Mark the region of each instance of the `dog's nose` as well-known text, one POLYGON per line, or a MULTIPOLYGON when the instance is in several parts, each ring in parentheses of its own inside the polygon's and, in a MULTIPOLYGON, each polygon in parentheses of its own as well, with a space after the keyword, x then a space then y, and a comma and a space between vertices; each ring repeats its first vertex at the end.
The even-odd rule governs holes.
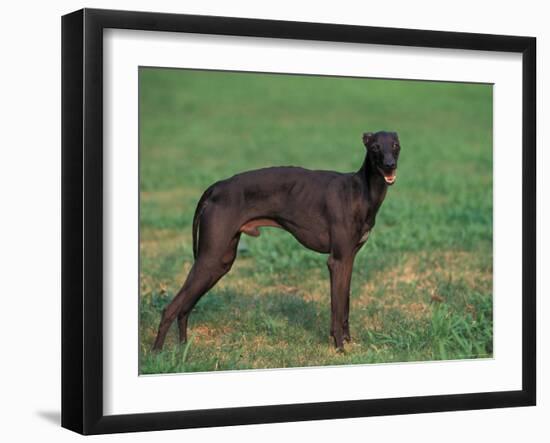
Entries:
POLYGON ((391 161, 393 162, 385 162, 384 164, 384 168, 387 169, 395 169, 396 165, 395 161, 391 161))

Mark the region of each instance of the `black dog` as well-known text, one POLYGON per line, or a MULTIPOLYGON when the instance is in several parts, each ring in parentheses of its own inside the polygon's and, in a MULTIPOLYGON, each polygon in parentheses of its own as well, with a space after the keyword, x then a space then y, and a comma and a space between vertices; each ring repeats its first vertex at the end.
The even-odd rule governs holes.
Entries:
POLYGON ((331 284, 331 334, 338 349, 343 350, 344 340, 350 341, 348 317, 350 283, 355 255, 367 240, 370 230, 374 227, 376 215, 386 195, 387 187, 395 182, 400 143, 396 132, 365 133, 362 140, 368 151, 363 164, 357 173, 341 173, 330 171, 313 171, 297 167, 276 167, 245 172, 215 183, 206 190, 198 202, 193 222, 193 247, 195 262, 183 286, 163 313, 153 349, 161 349, 170 326, 177 316, 180 341, 186 341, 188 315, 200 298, 223 276, 229 271, 234 261, 241 232, 255 237, 260 235, 258 228, 264 226, 278 227, 287 230, 305 247, 321 253, 329 254, 328 262, 331 284))

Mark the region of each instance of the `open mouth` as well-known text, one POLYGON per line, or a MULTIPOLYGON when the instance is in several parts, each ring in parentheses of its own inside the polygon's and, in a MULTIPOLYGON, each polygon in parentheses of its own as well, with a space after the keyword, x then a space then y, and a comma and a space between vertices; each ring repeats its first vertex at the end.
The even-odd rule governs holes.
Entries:
POLYGON ((396 171, 395 169, 393 170, 388 172, 381 170, 380 171, 384 178, 387 184, 392 185, 396 180, 396 171))

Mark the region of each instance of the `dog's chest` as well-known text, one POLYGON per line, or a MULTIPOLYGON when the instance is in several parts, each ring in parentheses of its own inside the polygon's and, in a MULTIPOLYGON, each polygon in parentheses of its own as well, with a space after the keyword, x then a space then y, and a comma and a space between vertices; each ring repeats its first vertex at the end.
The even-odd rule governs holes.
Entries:
POLYGON ((360 240, 360 243, 365 243, 368 239, 370 232, 370 228, 363 233, 363 234, 360 240))

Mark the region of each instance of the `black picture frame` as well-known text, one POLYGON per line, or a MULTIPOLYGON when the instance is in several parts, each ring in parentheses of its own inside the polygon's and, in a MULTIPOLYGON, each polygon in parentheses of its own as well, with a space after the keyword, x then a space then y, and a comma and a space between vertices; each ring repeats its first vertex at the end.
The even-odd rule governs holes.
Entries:
POLYGON ((417 30, 192 15, 84 9, 62 16, 62 426, 83 434, 94 434, 279 422, 523 406, 536 404, 536 92, 536 38, 525 37, 417 30), (106 416, 103 412, 103 343, 102 339, 103 309, 102 289, 103 279, 103 110, 103 31, 108 28, 309 40, 509 52, 522 54, 523 77, 522 120, 523 201, 522 214, 522 390, 492 392, 298 404, 290 404, 106 416))

